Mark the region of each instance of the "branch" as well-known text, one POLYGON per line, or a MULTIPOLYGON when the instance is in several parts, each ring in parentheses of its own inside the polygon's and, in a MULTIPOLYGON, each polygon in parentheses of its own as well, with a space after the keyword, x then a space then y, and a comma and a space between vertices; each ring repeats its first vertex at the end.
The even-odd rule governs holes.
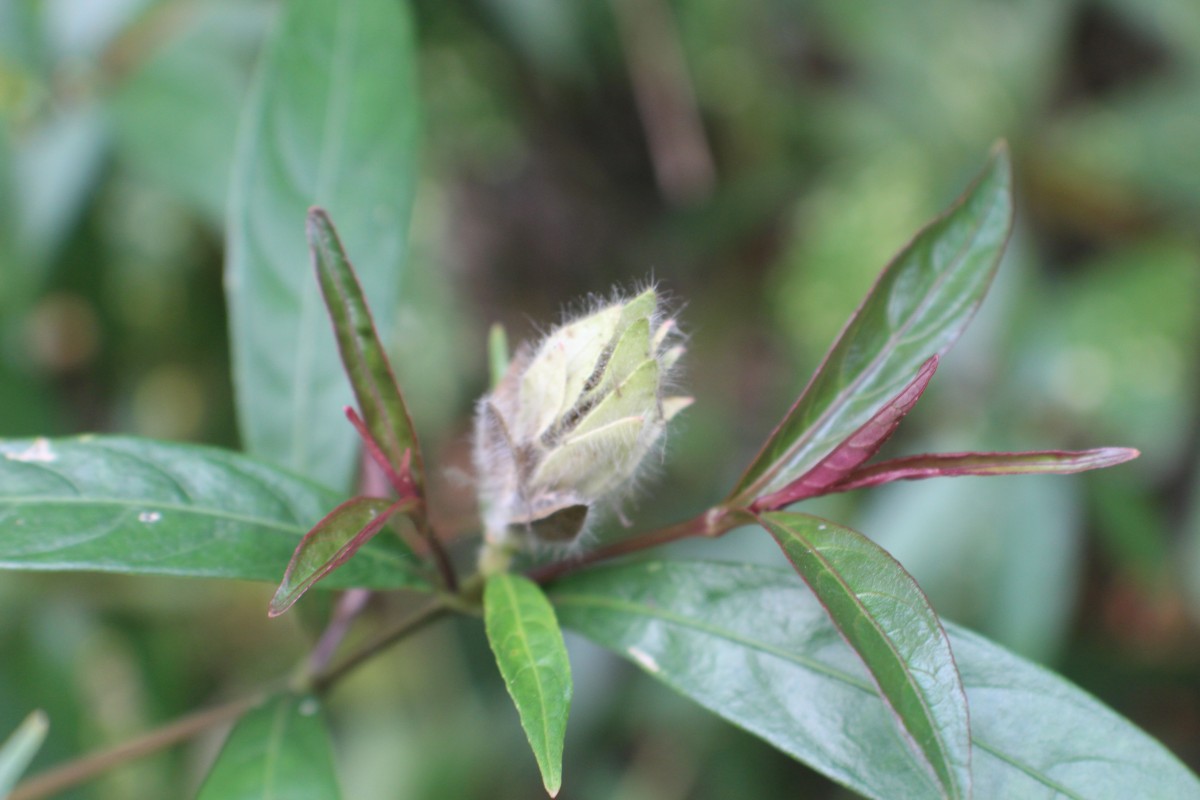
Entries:
POLYGON ((8 800, 37 800, 51 796, 96 777, 113 768, 187 740, 214 726, 233 721, 265 700, 269 693, 264 690, 243 698, 218 706, 191 714, 141 736, 106 750, 52 768, 34 776, 21 784, 8 796, 8 800))

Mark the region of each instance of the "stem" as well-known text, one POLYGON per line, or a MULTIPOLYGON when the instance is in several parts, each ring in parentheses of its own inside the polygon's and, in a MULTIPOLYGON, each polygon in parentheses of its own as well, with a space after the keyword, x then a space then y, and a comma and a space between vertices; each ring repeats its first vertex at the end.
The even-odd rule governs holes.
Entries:
POLYGON ((311 678, 309 684, 312 690, 319 694, 326 692, 334 685, 359 666, 395 643, 451 610, 451 606, 445 598, 438 598, 403 618, 334 665, 315 673, 311 678))
POLYGON ((22 783, 8 796, 8 800, 37 800, 51 796, 71 787, 92 779, 109 770, 122 764, 156 752, 191 738, 216 725, 233 721, 265 700, 269 693, 261 691, 249 696, 218 706, 191 714, 151 732, 117 746, 45 771, 22 783))
POLYGON ((745 523, 747 519, 744 512, 721 507, 715 507, 692 519, 622 540, 574 558, 539 566, 529 571, 526 576, 538 583, 547 583, 565 575, 596 563, 687 538, 706 537, 715 538, 745 523))
MULTIPOLYGON (((40 800, 96 777, 113 768, 187 740, 214 726, 233 721, 268 698, 278 687, 273 684, 249 696, 209 709, 191 714, 142 736, 93 755, 65 763, 35 776, 16 787, 6 800, 40 800)), ((440 595, 395 623, 333 665, 327 666, 332 651, 344 636, 350 622, 357 613, 360 597, 349 595, 310 657, 311 676, 307 682, 307 689, 319 694, 325 693, 361 665, 419 629, 452 611, 468 612, 476 602, 481 583, 477 575, 475 580, 467 580, 456 593, 440 595)), ((595 563, 690 537, 717 537, 746 522, 748 512, 717 506, 692 519, 617 542, 580 557, 544 565, 531 571, 528 576, 541 584, 595 563)))
POLYGON ((370 590, 358 588, 349 590, 340 597, 331 620, 309 655, 309 673, 317 673, 326 668, 349 630, 352 623, 365 608, 370 597, 370 590))
POLYGON ((423 513, 419 519, 418 528, 428 545, 440 575, 445 590, 452 594, 458 592, 458 579, 451 560, 436 533, 429 524, 427 516, 423 513))

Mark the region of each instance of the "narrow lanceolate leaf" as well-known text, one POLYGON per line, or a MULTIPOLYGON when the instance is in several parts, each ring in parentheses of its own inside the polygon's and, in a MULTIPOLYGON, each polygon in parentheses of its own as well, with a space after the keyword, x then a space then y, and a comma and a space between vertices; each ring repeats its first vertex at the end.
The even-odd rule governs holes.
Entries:
POLYGON ((333 510, 305 535, 296 549, 269 607, 269 617, 278 616, 288 610, 300 597, 317 583, 345 564, 354 554, 382 530, 393 515, 411 510, 416 504, 412 499, 396 502, 366 497, 358 497, 347 501, 333 510))
MULTIPOLYGON (((922 760, 907 743, 862 662, 846 644, 819 603, 790 570, 771 567, 674 561, 633 563, 590 570, 559 582, 550 593, 562 624, 632 660, 681 693, 864 796, 881 800, 937 798, 942 790, 922 760)), ((1043 669, 966 630, 946 624, 971 709, 975 798, 1068 798, 1092 800, 1200 797, 1200 781, 1164 747, 1083 691, 1043 669)))
POLYGON ((376 324, 388 331, 399 285, 415 178, 416 102, 413 37, 405 3, 388 0, 290 0, 280 6, 280 18, 267 43, 240 127, 228 212, 226 277, 239 424, 248 451, 342 491, 349 487, 355 464, 356 444, 339 415, 352 396, 311 270, 305 239, 305 219, 310 206, 322 206, 341 221, 341 238, 354 257, 364 293, 376 303, 376 324))
POLYGON ((999 146, 975 185, 944 215, 925 228, 893 259, 838 339, 807 386, 738 483, 725 505, 746 505, 759 496, 776 493, 813 468, 902 391, 925 361, 948 350, 972 317, 988 289, 1007 240, 1012 220, 1010 168, 1006 148, 999 146))
POLYGON ((893 459, 855 470, 838 483, 832 491, 846 491, 878 485, 899 480, 916 480, 939 477, 1034 474, 1068 474, 1114 466, 1136 458, 1141 454, 1136 449, 1111 447, 1082 451, 1033 451, 1021 452, 929 454, 893 459))
POLYGON ((911 410, 924 392, 938 365, 938 357, 934 356, 924 363, 911 382, 885 405, 861 427, 845 440, 808 472, 778 492, 757 499, 752 506, 755 510, 776 510, 805 499, 837 491, 836 486, 859 467, 872 457, 894 432, 899 423, 911 410))
MULTIPOLYGON (((126 437, 84 437, 0 441, 0 569, 71 570, 229 578, 278 582, 301 538, 340 500, 335 493, 279 469, 229 451, 126 437)), ((425 586, 411 551, 395 537, 379 537, 325 582, 330 587, 360 586, 377 589, 425 586)))
POLYGON ((29 715, 23 722, 0 746, 0 800, 8 795, 31 761, 43 742, 49 727, 48 719, 42 711, 36 711, 29 715))
POLYGON ((307 226, 308 241, 319 283, 331 319, 343 365, 365 419, 367 429, 394 470, 408 462, 406 475, 419 493, 423 483, 422 458, 410 415, 378 334, 356 273, 344 250, 328 214, 321 208, 309 210, 307 226))
POLYGON ((317 698, 285 694, 246 714, 233 728, 195 800, 335 800, 341 797, 328 733, 317 698))
POLYGON ((825 607, 836 627, 863 661, 880 692, 935 777, 942 797, 954 798, 971 796, 970 755, 971 751, 967 701, 947 636, 934 612, 913 578, 884 550, 856 531, 805 514, 774 512, 761 515, 760 522, 773 535, 794 567, 825 607))
POLYGON ((484 617, 488 639, 509 693, 513 700, 542 775, 546 791, 556 797, 561 785, 563 741, 572 692, 572 682, 566 649, 553 608, 537 585, 525 577, 508 574, 497 574, 488 577, 484 594, 484 617))

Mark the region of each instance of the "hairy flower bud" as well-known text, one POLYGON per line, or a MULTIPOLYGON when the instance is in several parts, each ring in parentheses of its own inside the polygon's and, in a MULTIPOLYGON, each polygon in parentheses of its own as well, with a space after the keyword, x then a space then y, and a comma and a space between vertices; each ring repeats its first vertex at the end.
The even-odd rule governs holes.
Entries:
POLYGON ((651 288, 631 299, 613 302, 553 330, 538 343, 523 345, 495 389, 478 403, 475 424, 474 458, 486 538, 491 545, 576 542, 599 506, 615 506, 630 487, 646 457, 661 441, 668 420, 691 402, 689 398, 663 396, 684 348, 672 341, 676 336, 675 320, 664 318, 656 291, 651 288))

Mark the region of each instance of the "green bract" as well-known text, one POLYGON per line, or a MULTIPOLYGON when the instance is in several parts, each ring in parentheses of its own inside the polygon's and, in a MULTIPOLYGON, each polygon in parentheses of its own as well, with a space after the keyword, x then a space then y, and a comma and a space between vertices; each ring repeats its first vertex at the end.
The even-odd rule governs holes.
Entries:
POLYGON ((555 329, 538 343, 521 346, 494 391, 479 402, 476 415, 474 456, 486 538, 492 544, 541 542, 568 543, 577 540, 598 506, 614 506, 631 484, 646 456, 660 441, 669 418, 690 403, 690 398, 664 396, 683 348, 672 341, 677 330, 673 320, 663 314, 656 290, 650 288, 630 300, 620 299, 555 329))

